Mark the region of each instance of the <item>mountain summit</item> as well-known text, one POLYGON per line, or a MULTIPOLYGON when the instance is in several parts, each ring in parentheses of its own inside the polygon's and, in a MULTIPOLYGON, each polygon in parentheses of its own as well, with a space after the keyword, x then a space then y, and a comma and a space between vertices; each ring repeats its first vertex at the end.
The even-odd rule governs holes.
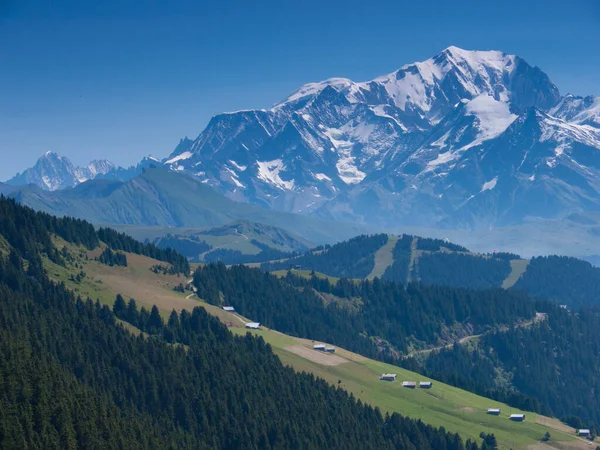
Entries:
POLYGON ((197 139, 183 141, 164 162, 175 170, 191 172, 231 198, 279 210, 316 214, 328 218, 352 220, 383 226, 403 224, 438 226, 485 227, 517 223, 529 217, 561 217, 571 213, 600 209, 600 114, 598 98, 561 97, 558 89, 541 69, 530 65, 520 57, 496 51, 471 51, 450 47, 426 61, 405 65, 396 71, 367 82, 355 82, 341 77, 304 85, 269 110, 250 110, 216 115, 197 139))
POLYGON ((91 162, 85 167, 75 167, 68 158, 60 156, 53 152, 48 152, 38 159, 33 167, 27 169, 6 182, 11 185, 17 185, 34 184, 46 190, 58 190, 74 186, 89 179, 106 174, 114 170, 116 166, 110 162, 105 160, 96 160, 91 162))
POLYGON ((49 191, 53 191, 73 187, 81 183, 98 178, 126 181, 141 173, 143 169, 153 165, 161 165, 160 161, 151 157, 146 157, 135 166, 127 168, 120 167, 107 160, 94 160, 84 167, 77 167, 66 157, 53 152, 48 152, 39 158, 34 166, 23 171, 6 182, 8 185, 16 186, 32 184, 49 191))

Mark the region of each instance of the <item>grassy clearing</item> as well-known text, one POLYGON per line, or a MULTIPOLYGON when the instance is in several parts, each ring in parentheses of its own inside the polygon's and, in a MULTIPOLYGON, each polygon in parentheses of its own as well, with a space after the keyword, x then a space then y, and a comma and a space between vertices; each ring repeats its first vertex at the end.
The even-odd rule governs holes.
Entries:
POLYGON ((158 307, 163 317, 167 318, 172 310, 192 309, 199 304, 194 298, 186 299, 190 292, 183 293, 177 292, 172 289, 180 283, 186 284, 188 278, 183 276, 156 274, 149 269, 154 265, 161 262, 141 255, 126 253, 128 263, 127 267, 111 267, 95 261, 93 257, 98 253, 98 249, 91 252, 55 238, 55 243, 60 250, 64 245, 75 259, 65 267, 55 264, 44 257, 44 265, 50 278, 57 282, 62 282, 70 289, 82 297, 100 301, 100 303, 112 307, 117 293, 121 294, 126 300, 134 298, 139 306, 144 306, 149 310, 154 304, 158 307), (79 282, 73 280, 71 276, 81 271, 85 272, 85 277, 79 282))
POLYGON ((389 267, 394 263, 393 250, 398 240, 398 237, 390 235, 388 238, 388 242, 376 252, 374 256, 375 260, 374 267, 372 271, 367 277, 367 279, 372 279, 376 277, 380 278, 384 274, 388 267, 389 267))
MULTIPOLYGON (((577 443, 572 430, 562 424, 558 428, 557 421, 547 421, 545 425, 536 422, 537 414, 527 413, 527 420, 523 423, 515 423, 508 420, 509 414, 521 412, 502 404, 427 378, 394 366, 369 359, 338 348, 335 356, 345 358, 347 363, 335 365, 321 364, 301 356, 295 351, 286 350, 286 347, 303 345, 312 351, 312 341, 292 338, 264 329, 252 333, 262 336, 271 345, 282 361, 300 371, 307 371, 325 379, 334 385, 342 387, 363 401, 379 407, 384 412, 398 412, 404 415, 421 419, 425 422, 437 426, 442 426, 467 438, 477 439, 481 431, 495 434, 501 444, 501 448, 522 448, 539 443, 546 431, 550 431, 553 440, 568 443, 577 443), (430 390, 402 388, 403 380, 416 381, 433 381, 433 386, 430 390), (382 373, 397 373, 399 381, 393 383, 380 381, 377 377, 382 373), (487 415, 486 410, 493 407, 502 408, 502 415, 498 417, 487 415)), ((245 334, 246 329, 233 330, 236 334, 245 334)))
MULTIPOLYGON (((290 271, 296 276, 303 277, 309 279, 312 277, 312 272, 314 271, 308 270, 294 270, 290 271)), ((327 279, 333 284, 337 283, 340 279, 336 277, 329 276, 320 272, 314 272, 315 276, 322 279, 327 279)), ((271 272, 271 274, 281 278, 287 277, 288 270, 279 270, 271 272)))
POLYGON ((8 255, 10 252, 10 248, 11 248, 7 241, 0 235, 0 256, 8 255))
MULTIPOLYGON (((253 239, 278 250, 287 251, 291 250, 287 246, 282 245, 277 233, 273 234, 264 229, 264 225, 247 222, 242 222, 211 228, 186 228, 150 227, 127 225, 119 225, 115 227, 142 241, 146 239, 152 240, 170 234, 182 236, 194 236, 206 242, 214 247, 238 250, 245 254, 258 254, 261 249, 250 243, 253 239), (237 230, 244 235, 246 239, 234 231, 237 230)), ((285 235, 309 248, 315 247, 314 243, 286 231, 281 230, 285 235)))
POLYGON ((223 248, 224 249, 237 250, 244 254, 253 255, 259 254, 261 250, 250 242, 253 238, 248 236, 244 237, 238 234, 216 235, 195 234, 195 237, 204 241, 215 249, 223 248))
POLYGON ((511 288, 525 272, 529 264, 530 260, 511 260, 510 262, 511 270, 510 274, 504 281, 501 288, 507 289, 511 288))

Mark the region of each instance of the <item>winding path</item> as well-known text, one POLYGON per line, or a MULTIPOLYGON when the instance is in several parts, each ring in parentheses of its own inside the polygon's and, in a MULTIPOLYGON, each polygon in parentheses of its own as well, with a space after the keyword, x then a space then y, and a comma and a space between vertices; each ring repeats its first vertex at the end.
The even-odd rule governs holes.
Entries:
POLYGON ((235 228, 235 233, 239 236, 241 236, 241 239, 240 239, 222 244, 214 247, 207 251, 202 253, 198 256, 198 260, 202 261, 203 260, 204 260, 205 255, 215 250, 228 246, 233 245, 245 240, 249 240, 249 239, 245 234, 241 233, 236 229, 235 228))

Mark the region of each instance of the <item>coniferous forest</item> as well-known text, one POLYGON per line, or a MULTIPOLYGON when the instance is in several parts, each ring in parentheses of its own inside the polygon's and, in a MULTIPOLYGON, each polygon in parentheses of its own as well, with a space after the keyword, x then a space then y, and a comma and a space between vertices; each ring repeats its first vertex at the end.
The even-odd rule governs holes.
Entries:
POLYGON ((195 236, 179 236, 170 234, 154 239, 154 244, 158 247, 162 249, 170 248, 192 261, 198 262, 198 257, 199 255, 212 249, 212 246, 195 236))
MULTIPOLYGON (((261 338, 232 336, 227 328, 200 308, 179 313, 173 312, 165 324, 155 309, 146 315, 134 303, 117 298, 114 311, 88 299, 77 298, 62 285, 53 284, 46 276, 41 264, 30 262, 43 256, 59 257, 45 224, 50 218, 0 198, 2 236, 11 247, 9 254, 0 257, 0 448, 13 449, 33 448, 56 449, 93 448, 216 448, 263 449, 267 448, 479 449, 476 443, 462 441, 459 436, 395 414, 383 417, 379 411, 361 403, 345 392, 311 375, 297 373, 283 365, 261 338), (135 337, 118 323, 115 313, 125 321, 131 320, 146 333, 135 337)), ((65 220, 53 223, 73 240, 81 238, 91 246, 96 236, 86 224, 65 220)))
POLYGON ((111 266, 122 266, 127 267, 127 259, 125 254, 119 251, 113 252, 110 247, 106 247, 97 259, 100 263, 105 264, 111 266))
POLYGON ((456 345, 452 348, 431 352, 424 358, 407 358, 400 362, 405 367, 467 390, 491 397, 523 409, 558 417, 578 416, 584 425, 579 428, 597 428, 600 432, 600 381, 597 376, 600 371, 600 310, 584 309, 576 313, 548 304, 546 318, 529 326, 517 327, 511 330, 501 330, 482 336, 475 347, 456 345))
POLYGON ((405 284, 409 278, 409 270, 411 255, 411 248, 414 237, 409 235, 402 235, 398 240, 392 252, 394 261, 386 270, 382 277, 382 279, 405 284))
POLYGON ((406 288, 399 284, 378 280, 357 281, 342 279, 333 285, 329 280, 313 276, 310 280, 295 276, 290 271, 285 279, 243 266, 234 266, 228 269, 222 264, 210 264, 201 267, 194 273, 194 284, 198 290, 198 295, 210 303, 232 305, 244 315, 288 334, 331 342, 369 356, 384 358, 391 356, 388 351, 406 353, 411 345, 422 346, 439 344, 457 334, 479 333, 500 325, 509 325, 535 317, 536 306, 525 294, 498 289, 479 291, 458 288, 424 285, 412 283, 406 288), (383 348, 374 337, 385 340, 392 345, 390 349, 383 348))
POLYGON ((361 281, 342 279, 336 283, 314 276, 310 279, 294 276, 292 271, 283 279, 242 266, 227 268, 223 264, 203 266, 195 272, 194 281, 200 295, 213 304, 231 304, 245 316, 288 334, 334 343, 367 356, 397 363, 438 380, 502 401, 523 409, 559 417, 575 415, 591 427, 598 421, 600 354, 600 319, 598 311, 569 312, 546 300, 532 298, 520 291, 496 289, 475 290, 410 283, 407 287, 379 280, 361 281), (413 357, 403 358, 410 349, 438 345, 446 339, 453 340, 467 334, 482 334, 476 347, 458 345, 426 354, 426 358, 413 357), (532 320, 537 313, 543 313, 539 321, 532 320), (578 389, 575 395, 568 393, 573 389, 578 389))
POLYGON ((418 267, 419 280, 425 283, 479 289, 495 287, 500 287, 511 271, 509 260, 497 258, 487 258, 458 253, 431 253, 424 254, 419 258, 418 267))
POLYGON ((525 273, 515 284, 514 289, 524 290, 535 296, 551 299, 561 304, 565 304, 574 309, 593 306, 600 307, 600 268, 592 266, 589 262, 569 257, 549 256, 533 258, 529 264, 525 273))
POLYGON ((271 271, 285 269, 289 269, 291 265, 297 265, 303 268, 325 273, 330 276, 352 278, 365 278, 372 272, 375 262, 374 255, 377 250, 388 242, 388 234, 377 234, 369 236, 365 235, 358 236, 347 241, 333 246, 329 246, 317 251, 310 251, 301 256, 279 263, 267 263, 262 265, 263 270, 271 271))
POLYGON ((296 257, 296 253, 282 251, 268 246, 254 239, 249 242, 260 249, 260 252, 256 254, 245 254, 238 250, 235 250, 223 248, 216 249, 211 251, 206 254, 204 260, 207 262, 217 262, 219 261, 227 265, 236 264, 242 264, 258 262, 262 262, 280 259, 296 257))

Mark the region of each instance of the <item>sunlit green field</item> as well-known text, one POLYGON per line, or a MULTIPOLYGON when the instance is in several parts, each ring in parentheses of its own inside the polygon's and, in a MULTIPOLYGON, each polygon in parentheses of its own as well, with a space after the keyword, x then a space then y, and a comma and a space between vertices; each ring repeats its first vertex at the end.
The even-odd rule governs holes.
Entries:
MULTIPOLYGON (((304 345, 312 350, 312 342, 289 337, 273 331, 264 329, 252 333, 262 336, 273 348, 282 361, 298 370, 312 373, 325 379, 334 385, 344 388, 362 401, 378 407, 384 412, 398 412, 409 417, 418 418, 431 425, 444 427, 448 430, 459 433, 463 438, 478 439, 481 432, 492 433, 498 438, 502 448, 524 448, 530 445, 538 444, 546 432, 550 432, 552 441, 575 442, 574 429, 570 434, 536 423, 537 414, 526 412, 526 421, 522 423, 513 422, 508 419, 510 414, 522 412, 505 405, 391 365, 368 359, 340 349, 335 353, 348 361, 335 366, 327 366, 304 358, 286 349, 295 345, 304 345), (410 389, 402 387, 402 381, 434 381, 431 389, 410 389), (399 381, 391 382, 380 381, 377 377, 383 373, 396 373, 399 381), (502 408, 501 416, 487 415, 487 408, 502 408)), ((230 330, 237 334, 245 334, 247 330, 239 328, 230 330)))

